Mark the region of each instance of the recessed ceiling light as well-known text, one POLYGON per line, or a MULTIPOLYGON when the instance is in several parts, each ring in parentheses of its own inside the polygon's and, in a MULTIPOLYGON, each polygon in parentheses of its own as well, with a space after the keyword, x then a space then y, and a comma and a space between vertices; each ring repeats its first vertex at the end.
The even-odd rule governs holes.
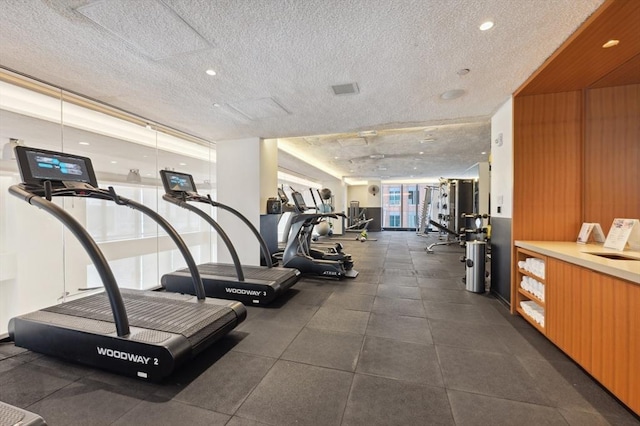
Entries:
POLYGON ((183 162, 179 163, 180 166, 186 166, 187 164, 183 162))
POLYGON ((485 31, 490 29, 493 28, 494 24, 494 22, 490 21, 486 21, 479 26, 479 28, 481 31, 485 31))
POLYGON ((451 100, 456 99, 464 95, 465 94, 465 90, 461 89, 455 89, 444 92, 440 95, 441 99, 446 100, 451 100))
POLYGON ((416 168, 418 167, 413 167, 414 170, 418 169, 416 168))
POLYGON ((424 139, 420 140, 421 145, 422 144, 428 142, 432 142, 436 140, 433 138, 427 138, 429 139, 424 139))
POLYGON ((378 170, 382 171, 386 171, 388 169, 385 167, 379 167, 378 170))
POLYGON ((480 153, 483 155, 486 155, 487 153, 488 152, 484 151, 480 153))
POLYGON ((334 159, 336 159, 336 160, 340 158, 337 156, 335 156, 334 159))
POLYGON ((375 136, 377 135, 377 131, 373 130, 369 130, 371 131, 362 131, 358 132, 358 136, 361 137, 375 136))
POLYGON ((147 173, 146 176, 152 176, 152 174, 151 173, 147 173))
POLYGON ((425 153, 421 151, 421 152, 418 153, 421 155, 423 155, 425 153))
POLYGON ((221 105, 218 103, 214 103, 213 106, 217 108, 219 108, 221 105))
POLYGON ((369 157, 372 159, 382 159, 384 158, 384 154, 371 154, 369 157))
POLYGON ((206 71, 206 75, 207 74, 211 76, 215 76, 216 75, 216 71, 212 69, 207 69, 206 71))
POLYGON ((619 40, 611 39, 602 45, 603 48, 608 48, 613 47, 619 44, 619 40))
POLYGON ((81 141, 78 143, 81 145, 83 145, 87 146, 91 144, 89 142, 81 141))
POLYGON ((113 160, 112 162, 111 160, 111 164, 117 164, 117 161, 113 160))

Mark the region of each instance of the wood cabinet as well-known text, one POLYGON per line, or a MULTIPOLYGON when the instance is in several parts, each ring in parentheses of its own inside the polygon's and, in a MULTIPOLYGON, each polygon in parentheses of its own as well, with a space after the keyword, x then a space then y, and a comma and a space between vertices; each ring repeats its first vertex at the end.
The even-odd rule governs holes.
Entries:
POLYGON ((552 258, 547 258, 547 294, 545 335, 568 355, 635 412, 640 414, 640 285, 620 279, 552 258))
POLYGON ((542 333, 546 335, 545 330, 546 323, 545 319, 546 313, 546 296, 545 292, 546 282, 544 278, 544 273, 537 273, 526 266, 531 259, 542 263, 546 269, 546 256, 521 248, 517 248, 517 260, 516 279, 514 282, 516 288, 511 290, 514 296, 511 307, 542 333), (523 283, 530 280, 538 283, 542 288, 542 295, 538 294, 523 283), (523 304, 531 306, 538 312, 542 312, 543 321, 541 321, 529 312, 523 304))

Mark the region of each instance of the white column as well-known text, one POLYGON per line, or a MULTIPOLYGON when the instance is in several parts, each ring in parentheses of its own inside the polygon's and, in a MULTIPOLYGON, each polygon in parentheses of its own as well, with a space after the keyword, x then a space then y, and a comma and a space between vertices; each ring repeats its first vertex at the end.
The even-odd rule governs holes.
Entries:
MULTIPOLYGON (((267 198, 276 194, 277 184, 277 140, 263 140, 259 138, 248 138, 244 139, 216 142, 216 153, 217 201, 230 206, 239 211, 249 219, 256 228, 260 229, 260 214, 265 213, 267 198)), ((238 253, 242 265, 260 265, 260 249, 258 241, 250 230, 240 221, 232 215, 219 209, 217 213, 218 222, 229 236, 238 253)), ((222 263, 231 263, 231 257, 224 243, 219 238, 217 246, 218 251, 217 262, 222 263)))

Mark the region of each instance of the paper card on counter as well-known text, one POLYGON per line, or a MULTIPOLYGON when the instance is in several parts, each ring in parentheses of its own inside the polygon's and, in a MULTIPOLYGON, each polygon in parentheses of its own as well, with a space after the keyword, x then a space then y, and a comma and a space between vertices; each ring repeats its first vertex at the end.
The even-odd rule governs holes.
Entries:
POLYGON ((579 234, 577 240, 578 243, 585 244, 593 237, 593 241, 600 243, 605 243, 605 237, 602 229, 600 223, 583 223, 579 234))
POLYGON ((640 237, 638 234, 640 231, 640 221, 637 219, 627 219, 615 218, 610 229, 603 247, 623 251, 629 241, 634 247, 639 243, 640 237))

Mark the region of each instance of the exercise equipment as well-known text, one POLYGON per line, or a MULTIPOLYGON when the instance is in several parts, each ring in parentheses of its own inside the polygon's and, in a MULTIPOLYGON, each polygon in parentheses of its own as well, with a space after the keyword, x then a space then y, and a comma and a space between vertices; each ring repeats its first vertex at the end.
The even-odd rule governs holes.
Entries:
POLYGON ((102 292, 12 318, 8 325, 9 336, 16 346, 129 376, 158 381, 171 374, 177 367, 191 359, 233 329, 246 318, 246 309, 241 302, 206 298, 199 272, 187 246, 172 226, 157 213, 144 205, 118 195, 112 186, 107 190, 99 188, 90 158, 26 147, 16 147, 16 154, 23 183, 11 186, 9 192, 59 219, 78 239, 96 268, 104 287, 102 292), (120 289, 106 259, 96 243, 83 226, 65 210, 50 200, 61 196, 90 198, 114 202, 141 212, 159 224, 177 246, 189 268, 196 297, 162 292, 120 289))
MULTIPOLYGON (((161 170, 160 174, 165 189, 164 200, 173 203, 198 215, 213 227, 226 246, 233 260, 233 265, 227 264, 209 263, 198 265, 198 269, 201 275, 206 296, 227 299, 239 300, 246 304, 263 305, 269 304, 298 281, 301 272, 293 268, 273 267, 272 257, 263 238, 255 227, 246 217, 236 210, 226 205, 212 200, 209 195, 203 196, 198 193, 192 175, 173 171, 161 170), (204 203, 229 212, 242 221, 252 232, 258 241, 264 258, 267 262, 267 266, 242 266, 234 246, 225 232, 211 216, 188 202, 204 203)), ((190 274, 187 268, 163 275, 160 283, 167 291, 180 293, 193 294, 190 274)))
POLYGON ((0 425, 5 426, 47 426, 47 424, 41 416, 17 407, 5 403, 0 401, 0 425))
MULTIPOLYGON (((292 214, 287 225, 288 231, 287 245, 282 253, 282 263, 284 267, 290 267, 298 269, 301 273, 341 279, 345 277, 356 278, 359 272, 353 269, 353 262, 350 255, 342 252, 342 245, 338 243, 327 251, 316 250, 311 248, 312 233, 314 226, 327 217, 337 219, 338 215, 331 213, 303 213, 308 210, 301 193, 293 190, 292 195, 296 212, 292 214)), ((286 201, 284 205, 288 205, 288 199, 282 190, 286 201)))

